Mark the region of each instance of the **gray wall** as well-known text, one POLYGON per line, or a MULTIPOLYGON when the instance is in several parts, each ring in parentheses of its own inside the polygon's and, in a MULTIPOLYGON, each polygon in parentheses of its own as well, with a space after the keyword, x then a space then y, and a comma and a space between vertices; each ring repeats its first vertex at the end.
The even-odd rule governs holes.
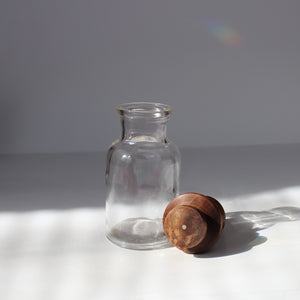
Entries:
POLYGON ((169 135, 180 147, 285 143, 300 143, 300 33, 300 0, 255 0, 249 1, 233 0, 177 1, 153 0, 149 1, 115 0, 89 1, 61 0, 37 1, 11 0, 0 2, 0 153, 11 153, 90 151, 103 151, 119 134, 119 120, 114 108, 119 103, 131 101, 158 101, 170 104, 175 111, 169 125, 169 135))

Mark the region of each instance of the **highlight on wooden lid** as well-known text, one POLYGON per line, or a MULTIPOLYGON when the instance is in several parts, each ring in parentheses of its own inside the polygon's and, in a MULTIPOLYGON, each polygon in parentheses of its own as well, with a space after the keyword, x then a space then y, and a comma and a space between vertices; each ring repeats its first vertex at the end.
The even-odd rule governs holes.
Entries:
POLYGON ((187 253, 201 253, 210 249, 218 240, 221 234, 225 224, 225 212, 221 204, 214 198, 197 193, 186 193, 180 195, 172 200, 168 205, 165 210, 163 218, 163 223, 164 231, 167 237, 172 244, 181 250, 187 253))

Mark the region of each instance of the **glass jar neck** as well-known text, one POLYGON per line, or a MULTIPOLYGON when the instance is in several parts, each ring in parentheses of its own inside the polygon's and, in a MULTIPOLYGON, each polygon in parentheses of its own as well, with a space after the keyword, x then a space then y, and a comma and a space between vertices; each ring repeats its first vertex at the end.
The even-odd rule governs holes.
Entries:
POLYGON ((160 120, 155 119, 133 118, 129 118, 125 116, 121 116, 121 124, 122 134, 121 136, 122 140, 137 142, 141 141, 150 142, 165 142, 166 139, 167 121, 166 119, 160 120))
POLYGON ((134 142, 166 142, 166 133, 167 123, 171 110, 169 106, 162 104, 158 103, 138 102, 133 103, 127 103, 119 106, 117 109, 120 114, 121 118, 122 134, 121 136, 122 140, 126 140, 134 142))

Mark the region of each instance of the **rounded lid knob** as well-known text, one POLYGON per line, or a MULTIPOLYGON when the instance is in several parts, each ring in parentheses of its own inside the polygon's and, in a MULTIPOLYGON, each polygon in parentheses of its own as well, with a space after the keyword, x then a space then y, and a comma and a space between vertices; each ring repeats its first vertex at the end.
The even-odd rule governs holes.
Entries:
POLYGON ((198 253, 205 252, 214 245, 220 236, 225 223, 225 213, 223 208, 219 202, 214 198, 197 193, 186 193, 180 195, 172 200, 166 208, 163 217, 163 225, 166 236, 173 245, 187 253, 198 253))

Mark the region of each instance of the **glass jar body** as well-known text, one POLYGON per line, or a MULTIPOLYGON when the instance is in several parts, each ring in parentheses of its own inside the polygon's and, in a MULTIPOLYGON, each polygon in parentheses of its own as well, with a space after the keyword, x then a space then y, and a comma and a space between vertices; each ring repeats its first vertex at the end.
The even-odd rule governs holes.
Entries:
POLYGON ((126 121, 128 126, 122 122, 123 130, 127 131, 130 127, 132 132, 136 133, 131 135, 122 134, 122 138, 111 145, 108 151, 107 158, 106 181, 107 188, 106 209, 106 234, 109 240, 122 247, 133 249, 152 249, 166 247, 169 243, 163 231, 162 220, 163 214, 166 207, 173 198, 178 195, 179 181, 180 157, 177 147, 172 143, 167 140, 165 136, 157 133, 166 132, 160 128, 166 125, 166 121, 162 118, 149 118, 148 115, 145 121, 140 115, 138 119, 133 118, 126 121), (137 127, 137 123, 144 125, 137 127), (151 128, 150 133, 146 131, 151 128), (142 126, 145 130, 140 130, 142 126))

